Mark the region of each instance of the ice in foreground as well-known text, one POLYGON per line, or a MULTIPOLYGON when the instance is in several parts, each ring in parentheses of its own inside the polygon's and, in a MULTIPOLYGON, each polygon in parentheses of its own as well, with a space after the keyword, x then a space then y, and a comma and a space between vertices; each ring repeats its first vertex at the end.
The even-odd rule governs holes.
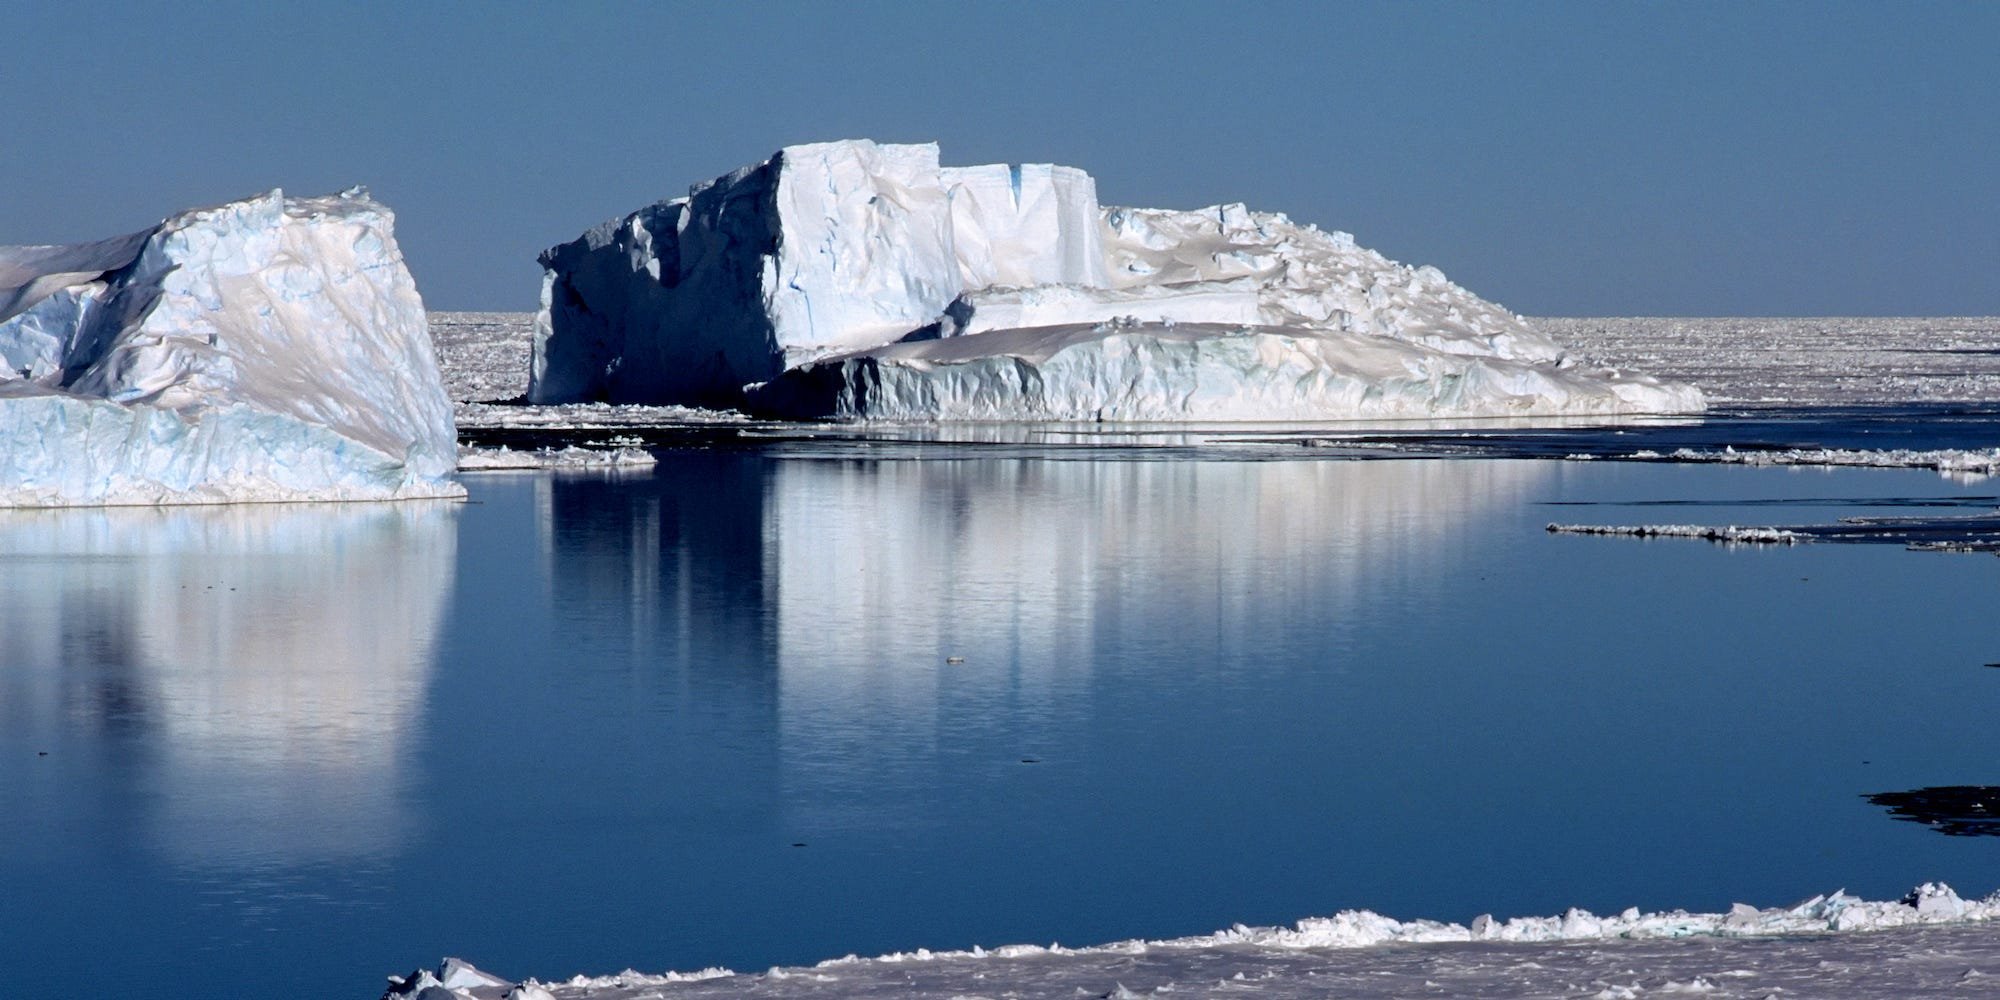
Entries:
POLYGON ((449 476, 456 462, 456 434, 418 294, 394 239, 392 213, 357 189, 329 197, 287 199, 279 192, 177 215, 144 232, 85 245, 0 248, 0 507, 316 500, 363 500, 463 496, 449 476))
POLYGON ((988 997, 1253 995, 1265 997, 1556 996, 1619 998, 1694 993, 1715 997, 1761 997, 1796 994, 1823 997, 1925 996, 1983 992, 2000 983, 1999 897, 1966 902, 1944 885, 1925 884, 1899 902, 1868 902, 1837 892, 1785 908, 1733 907, 1728 913, 1639 913, 1598 916, 1574 909, 1559 917, 1476 919, 1468 925, 1394 919, 1356 910, 1283 928, 1241 926, 1204 937, 1119 943, 1080 949, 1028 946, 836 959, 811 966, 743 975, 720 969, 653 975, 637 973, 516 984, 451 958, 438 969, 392 978, 384 1000, 569 1000, 573 998, 972 996, 988 997))
POLYGON ((601 401, 739 406, 777 417, 907 420, 1305 420, 1698 412, 1705 402, 1694 387, 1579 364, 1519 317, 1456 286, 1435 268, 1401 266, 1337 233, 1231 204, 1187 212, 1099 207, 1094 181, 1080 169, 1049 165, 940 167, 938 147, 856 140, 786 147, 769 160, 695 187, 688 197, 654 204, 547 252, 528 397, 534 403, 601 401))

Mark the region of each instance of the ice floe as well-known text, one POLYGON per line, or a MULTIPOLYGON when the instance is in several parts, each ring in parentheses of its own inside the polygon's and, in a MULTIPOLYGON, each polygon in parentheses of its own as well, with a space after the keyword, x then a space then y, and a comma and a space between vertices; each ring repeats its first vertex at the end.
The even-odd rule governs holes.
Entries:
POLYGON ((216 207, 184 212, 140 233, 76 247, 0 247, 0 471, 0 507, 414 498, 464 495, 449 477, 455 463, 455 431, 420 298, 393 237, 391 212, 357 189, 324 198, 286 198, 278 191, 216 207))
POLYGON ((515 450, 503 446, 494 448, 474 447, 461 447, 457 467, 462 472, 509 471, 550 469, 560 470, 615 468, 642 468, 655 466, 657 459, 644 449, 635 447, 589 448, 577 446, 515 450))
POLYGON ((1727 447, 1721 450, 1677 449, 1669 454, 1649 453, 1635 457, 1660 458, 1681 462, 1737 464, 1755 466, 1810 466, 1932 469, 1951 477, 1976 481, 2000 473, 2000 449, 1980 450, 1947 449, 1933 450, 1892 449, 1869 450, 1853 449, 1826 449, 1743 450, 1727 447))
POLYGON ((1485 915, 1466 923, 1397 920, 1366 911, 1350 911, 1285 927, 1236 927, 1207 936, 1073 948, 1028 945, 839 958, 808 967, 744 974, 713 968, 691 973, 637 973, 513 984, 450 959, 439 969, 392 978, 384 999, 465 1000, 743 996, 1145 996, 1253 992, 1261 996, 1402 996, 1420 992, 1503 997, 1566 995, 1625 997, 1695 992, 1716 996, 1764 996, 1810 984, 1822 996, 1881 996, 1887 974, 1901 996, 1940 992, 2000 974, 2000 945, 1989 925, 2000 918, 2000 895, 1969 902, 1942 884, 1927 883, 1899 901, 1865 901, 1838 891, 1787 907, 1759 908, 1743 904, 1712 913, 1626 911, 1602 916, 1573 908, 1562 915, 1498 920, 1485 915))
POLYGON ((1782 544, 1795 544, 1811 540, 1811 536, 1801 531, 1781 528, 1753 526, 1710 526, 1687 524, 1603 525, 1549 523, 1546 528, 1548 532, 1558 534, 1625 536, 1642 538, 1673 537, 1693 538, 1724 542, 1782 544))

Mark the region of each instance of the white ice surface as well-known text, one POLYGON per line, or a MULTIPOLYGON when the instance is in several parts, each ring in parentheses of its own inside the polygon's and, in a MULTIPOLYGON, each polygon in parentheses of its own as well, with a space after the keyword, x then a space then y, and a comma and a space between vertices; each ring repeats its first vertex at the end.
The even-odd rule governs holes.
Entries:
POLYGON ((743 424, 747 419, 740 412, 676 406, 592 403, 552 405, 513 405, 478 403, 464 403, 457 406, 457 426, 467 429, 597 430, 642 427, 743 424))
POLYGON ((645 450, 633 447, 595 448, 575 446, 518 451, 503 447, 492 448, 461 447, 458 462, 459 472, 538 470, 563 470, 617 468, 646 468, 656 464, 656 458, 645 450))
POLYGON ((1795 544, 1811 540, 1807 535, 1786 529, 1760 526, 1719 526, 1684 524, 1620 525, 1602 525, 1549 523, 1546 530, 1552 533, 1590 535, 1623 536, 1646 538, 1661 537, 1697 538, 1713 541, 1740 543, 1795 544))
MULTIPOLYGON (((1595 367, 1643 372, 1666 380, 1696 384, 1711 401, 1752 401, 1802 406, 1977 402, 2000 399, 2000 317, 1751 319, 1537 318, 1528 321, 1595 367)), ((430 317, 451 398, 462 401, 497 401, 520 395, 527 383, 535 317, 532 313, 439 313, 430 317)), ((480 408, 478 420, 495 425, 514 421, 547 422, 530 407, 498 406, 480 408)), ((684 409, 681 414, 719 413, 684 409)))
POLYGON ((883 145, 857 140, 788 147, 769 160, 695 188, 688 198, 656 204, 548 251, 528 396, 531 402, 619 401, 736 405, 747 386, 769 383, 750 405, 784 417, 895 420, 1336 420, 1390 416, 1546 415, 1697 411, 1703 407, 1700 391, 1568 364, 1560 348, 1520 318, 1453 285, 1433 267, 1406 267, 1356 245, 1353 238, 1231 204, 1188 212, 1098 207, 1094 182, 1079 169, 1047 165, 940 168, 936 145, 883 145), (1128 351, 1121 341, 1069 339, 1069 351, 1025 351, 995 334, 1107 324, 1143 330, 1162 351, 1128 351), (928 337, 970 341, 941 354, 896 353, 897 342, 928 337), (1407 360, 1387 368, 1355 360, 1387 351, 1407 360), (1243 357, 1243 336, 1264 339, 1255 359, 1243 357), (1378 391, 1365 380, 1385 373, 1395 381, 1378 391))
POLYGON ((935 321, 962 290, 1003 281, 1101 282, 1103 270, 1094 187, 1083 172, 1054 166, 940 168, 936 145, 878 144, 863 140, 788 146, 769 160, 694 187, 687 197, 647 207, 543 253, 545 276, 528 395, 531 402, 729 403, 744 386, 819 357, 889 342, 935 321))
POLYGON ((1906 405, 1913 402, 2000 401, 2000 317, 1630 318, 1537 318, 1535 324, 1580 355, 1699 385, 1712 401, 1793 405, 1906 405))
MULTIPOLYGON (((653 997, 1122 996, 1398 997, 1416 995, 1511 997, 1564 996, 1622 998, 1694 993, 1717 997, 1851 997, 1972 995, 2000 985, 1999 897, 1967 902, 1942 885, 1926 884, 1900 902, 1866 902, 1838 892, 1789 907, 1760 909, 1739 903, 1726 913, 1638 912, 1601 916, 1574 909, 1560 916, 1496 920, 1485 915, 1466 924, 1396 920, 1366 911, 1350 911, 1285 927, 1237 927, 1207 936, 1160 941, 1128 941, 1087 948, 1022 945, 948 952, 917 951, 864 959, 852 956, 809 966, 742 975, 721 969, 651 975, 635 972, 516 986, 505 981, 453 991, 454 996, 482 1000, 534 996, 628 1000, 653 997)), ((386 997, 413 997, 439 978, 425 970, 393 981, 386 997)), ((465 968, 451 959, 443 971, 465 968)))
POLYGON ((1107 276, 1095 183, 1087 173, 1076 168, 1046 164, 989 165, 940 169, 940 180, 951 206, 953 253, 960 267, 960 289, 1054 285, 1106 286, 1107 276))
POLYGON ((176 216, 145 232, 83 246, 0 248, 0 399, 0 507, 412 498, 463 495, 448 477, 455 463, 455 431, 417 291, 393 239, 391 213, 358 190, 322 198, 285 199, 280 192, 176 216))
POLYGON ((1524 417, 1658 413, 1701 409, 1701 395, 1689 386, 1636 376, 1437 350, 1393 338, 1307 327, 1234 327, 1211 324, 1104 323, 1091 326, 1049 326, 903 343, 826 361, 785 375, 750 393, 751 410, 780 416, 897 421, 1186 421, 1392 420, 1439 417, 1524 417))
POLYGON ((1950 449, 1790 449, 1767 451, 1741 451, 1727 447, 1721 450, 1678 449, 1664 456, 1654 453, 1642 453, 1634 457, 1665 458, 1679 462, 1733 464, 1756 466, 1797 466, 1931 469, 1959 481, 1974 481, 2000 474, 2000 449, 1978 450, 1950 449))

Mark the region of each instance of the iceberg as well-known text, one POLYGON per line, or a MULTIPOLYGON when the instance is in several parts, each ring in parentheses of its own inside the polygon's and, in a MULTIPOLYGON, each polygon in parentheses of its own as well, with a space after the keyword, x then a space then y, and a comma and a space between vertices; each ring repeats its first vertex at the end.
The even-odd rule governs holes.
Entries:
POLYGON ((1232 204, 1185 212, 1100 206, 1091 176, 1076 168, 1046 164, 941 167, 936 144, 900 145, 851 140, 800 146, 604 225, 544 253, 543 305, 537 316, 528 401, 538 403, 608 402, 739 406, 765 416, 906 421, 939 420, 1313 420, 1600 415, 1701 411, 1706 402, 1695 387, 1583 364, 1518 316, 1455 285, 1434 267, 1407 267, 1357 245, 1351 236, 1232 204))
POLYGON ((323 198, 287 198, 279 191, 212 208, 186 211, 140 233, 83 245, 0 248, 0 506, 60 506, 455 497, 456 432, 418 293, 392 235, 392 213, 359 188, 323 198))

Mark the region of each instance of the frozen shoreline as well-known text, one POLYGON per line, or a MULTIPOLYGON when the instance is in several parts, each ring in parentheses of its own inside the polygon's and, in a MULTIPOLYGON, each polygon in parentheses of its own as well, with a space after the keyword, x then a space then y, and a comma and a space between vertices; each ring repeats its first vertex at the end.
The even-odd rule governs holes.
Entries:
POLYGON ((1465 924, 1396 920, 1366 911, 1349 911, 1284 927, 1236 927, 1207 936, 1160 941, 1127 941, 1085 948, 1021 945, 948 952, 915 951, 869 958, 849 957, 746 975, 719 968, 657 974, 635 973, 516 984, 449 958, 439 969, 393 978, 385 998, 500 1000, 638 1000, 649 997, 765 997, 931 995, 1124 997, 1245 992, 1267 997, 1320 996, 1387 997, 1420 993, 1496 997, 1563 995, 1616 998, 1692 992, 1713 997, 1748 997, 1800 991, 1823 997, 1937 994, 1964 989, 1973 979, 2000 978, 2000 939, 1990 925, 2000 918, 2000 894, 1968 902, 1943 885, 1925 884, 1900 901, 1863 901, 1836 891, 1789 907, 1758 909, 1740 903, 1725 913, 1625 913, 1604 917, 1573 909, 1563 915, 1496 920, 1485 915, 1465 924))

